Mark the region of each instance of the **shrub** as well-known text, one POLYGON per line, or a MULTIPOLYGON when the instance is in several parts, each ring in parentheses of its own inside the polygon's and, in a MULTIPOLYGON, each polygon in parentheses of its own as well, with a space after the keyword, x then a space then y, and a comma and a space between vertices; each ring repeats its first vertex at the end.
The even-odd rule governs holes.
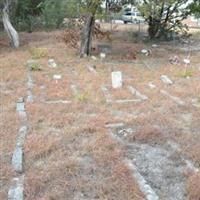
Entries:
POLYGON ((30 48, 29 51, 31 54, 33 59, 39 59, 45 57, 47 57, 48 53, 47 54, 47 49, 43 48, 37 48, 33 47, 35 48, 30 48))

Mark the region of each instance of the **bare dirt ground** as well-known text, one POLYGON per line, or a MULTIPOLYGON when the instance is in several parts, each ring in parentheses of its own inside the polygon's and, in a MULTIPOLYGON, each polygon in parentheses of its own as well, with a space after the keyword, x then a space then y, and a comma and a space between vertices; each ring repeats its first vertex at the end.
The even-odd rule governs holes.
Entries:
POLYGON ((145 42, 135 36, 132 27, 119 25, 114 28, 110 40, 94 41, 96 60, 89 58, 80 59, 76 51, 68 47, 59 39, 60 31, 47 33, 43 32, 29 34, 21 33, 22 47, 18 50, 10 50, 7 40, 1 40, 0 60, 1 66, 1 129, 0 161, 1 165, 0 188, 0 199, 6 199, 11 180, 15 175, 10 163, 19 127, 19 121, 16 111, 16 102, 19 97, 27 98, 27 82, 28 72, 27 61, 33 59, 38 63, 30 72, 33 80, 32 94, 34 102, 26 102, 26 111, 28 115, 29 129, 24 148, 25 162, 25 186, 24 191, 26 200, 57 200, 61 199, 78 200, 109 199, 118 200, 147 199, 176 200, 200 200, 200 194, 200 102, 200 52, 192 47, 199 44, 199 34, 195 33, 190 43, 173 42, 169 43, 156 43, 158 47, 151 47, 156 42, 145 42), (121 71, 123 75, 123 87, 119 89, 111 89, 111 71, 121 71), (99 57, 98 45, 107 45, 107 56, 103 61, 99 57), (160 75, 166 75, 174 82, 170 86, 161 81, 160 75), (48 61, 52 57, 57 64, 56 68, 48 67, 48 61), (188 57, 192 63, 186 68, 182 60, 188 57), (149 49, 150 56, 141 54, 141 49, 149 49), (177 65, 169 62, 175 56, 179 59, 177 65), (54 80, 55 75, 61 75, 60 79, 54 80), (130 87, 135 88, 137 92, 131 92, 130 87), (107 101, 108 96, 111 101, 107 101))

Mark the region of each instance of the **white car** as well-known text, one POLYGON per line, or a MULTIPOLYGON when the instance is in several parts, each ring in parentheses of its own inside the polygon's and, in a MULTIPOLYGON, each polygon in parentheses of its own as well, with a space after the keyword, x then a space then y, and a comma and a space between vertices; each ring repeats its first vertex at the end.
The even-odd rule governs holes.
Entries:
POLYGON ((145 21, 145 20, 141 14, 140 12, 126 12, 122 15, 122 19, 125 24, 128 23, 144 23, 145 21))

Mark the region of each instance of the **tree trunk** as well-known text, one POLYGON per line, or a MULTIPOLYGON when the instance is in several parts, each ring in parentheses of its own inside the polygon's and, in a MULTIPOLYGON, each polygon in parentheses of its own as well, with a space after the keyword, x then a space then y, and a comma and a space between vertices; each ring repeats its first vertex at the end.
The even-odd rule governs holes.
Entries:
POLYGON ((109 4, 108 0, 106 0, 106 4, 105 15, 106 22, 109 22, 109 17, 108 19, 109 11, 109 4))
POLYGON ((159 30, 160 22, 159 21, 155 19, 150 16, 149 21, 149 25, 148 32, 150 39, 156 38, 158 34, 159 30))
POLYGON ((80 53, 80 57, 85 57, 83 56, 87 55, 85 56, 90 55, 91 51, 91 45, 92 37, 92 33, 94 22, 94 15, 90 14, 90 16, 89 14, 86 20, 85 25, 83 29, 82 37, 81 46, 80 53))
POLYGON ((6 6, 3 10, 3 14, 2 19, 5 31, 7 32, 7 34, 11 41, 12 46, 16 48, 20 47, 19 46, 19 37, 17 32, 12 25, 10 21, 9 15, 8 14, 6 6))

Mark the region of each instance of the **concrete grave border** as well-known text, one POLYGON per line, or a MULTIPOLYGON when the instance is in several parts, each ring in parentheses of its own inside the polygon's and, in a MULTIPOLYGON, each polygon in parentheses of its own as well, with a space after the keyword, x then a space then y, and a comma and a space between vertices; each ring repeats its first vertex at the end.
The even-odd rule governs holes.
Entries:
MULTIPOLYGON (((147 200, 159 200, 159 198, 155 191, 154 191, 144 178, 139 172, 137 168, 131 161, 131 160, 126 158, 126 159, 123 161, 126 166, 132 171, 132 175, 136 180, 138 184, 140 189, 143 193, 145 196, 147 200)), ((116 124, 108 124, 111 126, 104 126, 109 130, 108 133, 112 139, 113 137, 113 139, 121 144, 123 144, 123 142, 119 137, 115 136, 111 129, 114 128, 123 127, 121 126, 125 124, 123 123, 120 123, 116 124)))
POLYGON ((26 111, 25 106, 25 102, 23 97, 22 97, 20 98, 19 98, 16 104, 16 110, 18 113, 20 121, 20 126, 18 134, 16 141, 15 149, 14 149, 11 161, 11 164, 13 168, 17 174, 17 177, 14 177, 11 182, 11 185, 8 192, 8 200, 23 200, 24 198, 24 193, 23 195, 24 189, 24 179, 25 175, 24 170, 24 145, 26 136, 28 133, 29 128, 28 124, 28 120, 26 111))
POLYGON ((102 87, 101 85, 101 89, 106 99, 106 103, 114 103, 118 104, 131 103, 138 103, 148 99, 148 97, 147 97, 144 95, 143 95, 138 91, 131 86, 129 86, 127 87, 131 94, 137 97, 136 99, 119 99, 117 100, 113 99, 113 98, 109 91, 108 87, 107 87, 103 85, 102 87))

